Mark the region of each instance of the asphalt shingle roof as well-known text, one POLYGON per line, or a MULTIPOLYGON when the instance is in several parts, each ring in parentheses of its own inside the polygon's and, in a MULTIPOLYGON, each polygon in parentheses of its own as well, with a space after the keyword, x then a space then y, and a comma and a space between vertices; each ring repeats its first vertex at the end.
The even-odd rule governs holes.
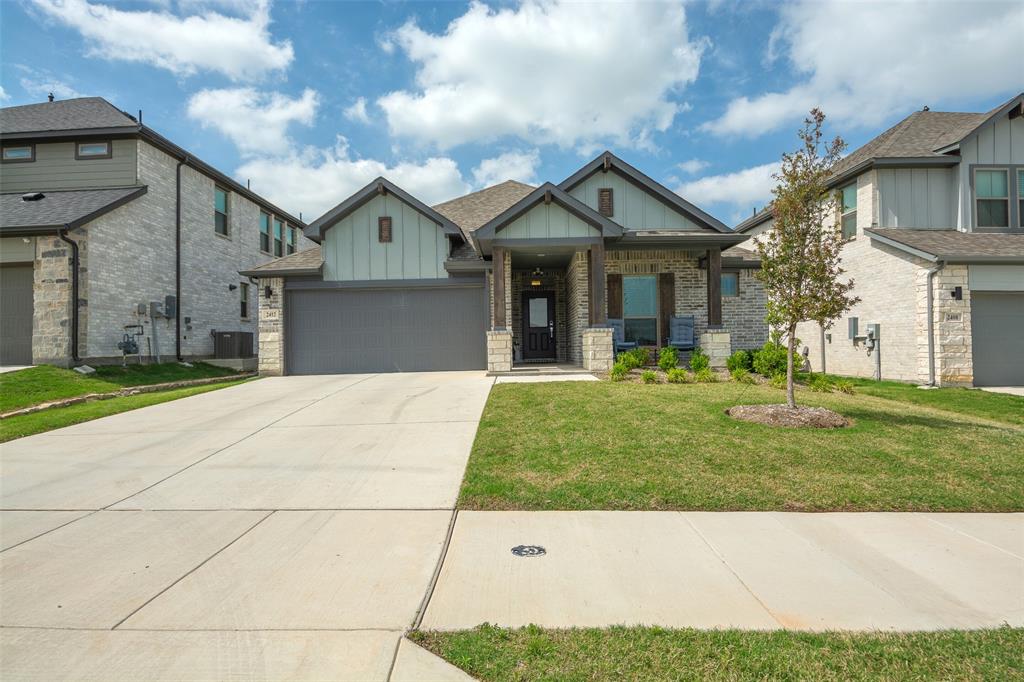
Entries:
POLYGON ((43 199, 28 201, 23 200, 24 193, 0 193, 0 229, 7 231, 18 229, 27 229, 64 226, 69 223, 76 226, 124 203, 144 194, 147 188, 143 186, 130 187, 42 192, 43 199))
POLYGON ((434 206, 433 208, 459 226, 468 239, 473 232, 526 196, 536 188, 532 186, 512 180, 504 182, 434 206))
POLYGON ((967 233, 950 230, 893 228, 870 228, 865 231, 870 235, 876 235, 924 253, 930 254, 938 260, 968 261, 973 260, 1024 259, 1024 234, 990 233, 967 233))
POLYGON ((95 128, 116 128, 123 127, 129 130, 139 128, 138 122, 100 97, 86 97, 10 107, 0 109, 0 134, 83 130, 95 128))
POLYGON ((272 276, 279 273, 283 274, 319 271, 323 261, 321 248, 318 246, 276 259, 240 273, 244 275, 259 276, 272 276))

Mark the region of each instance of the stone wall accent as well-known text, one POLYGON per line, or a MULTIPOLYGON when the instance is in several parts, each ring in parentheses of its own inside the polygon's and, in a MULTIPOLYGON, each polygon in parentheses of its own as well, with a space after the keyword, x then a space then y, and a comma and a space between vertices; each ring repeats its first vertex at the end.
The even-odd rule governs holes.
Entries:
POLYGON ((258 370, 261 375, 278 376, 284 374, 284 345, 286 341, 284 330, 284 279, 279 277, 260 280, 260 285, 254 293, 259 300, 258 370), (263 288, 268 286, 272 289, 270 298, 263 298, 263 288))
POLYGON ((588 270, 587 256, 586 252, 576 252, 566 269, 567 331, 569 342, 568 360, 575 364, 583 364, 582 334, 589 325, 589 303, 588 270))
MULTIPOLYGON (((32 351, 34 364, 53 364, 65 367, 71 365, 71 297, 72 285, 71 248, 67 243, 55 236, 37 237, 33 273, 33 320, 32 351)), ((80 234, 75 239, 80 242, 80 254, 85 240, 80 234)))
POLYGON ((513 270, 511 274, 511 304, 510 329, 513 335, 514 348, 522 344, 523 322, 522 297, 524 291, 531 290, 542 292, 553 292, 555 297, 556 360, 564 363, 569 354, 566 306, 565 270, 546 271, 542 277, 534 277, 531 270, 513 270), (542 284, 536 287, 531 286, 530 281, 538 278, 542 284))
POLYGON ((489 373, 511 372, 512 367, 512 333, 507 330, 493 330, 487 332, 487 368, 489 373))
MULTIPOLYGON (((973 386, 973 358, 971 316, 971 294, 969 286, 967 265, 948 265, 934 275, 933 305, 935 340, 935 371, 937 384, 944 386, 973 386), (962 300, 956 300, 950 295, 956 286, 962 287, 962 300)), ((924 379, 927 379, 927 333, 926 328, 919 337, 919 346, 925 357, 924 379)), ((927 307, 922 307, 921 317, 926 319, 927 307)))
POLYGON ((732 352, 732 344, 730 332, 722 330, 710 330, 701 334, 699 338, 699 347, 708 355, 710 362, 710 366, 715 369, 722 369, 726 368, 726 361, 732 352))
POLYGON ((606 372, 610 370, 614 361, 613 342, 613 330, 609 328, 588 328, 582 332, 582 352, 583 358, 582 362, 584 369, 593 372, 606 372))

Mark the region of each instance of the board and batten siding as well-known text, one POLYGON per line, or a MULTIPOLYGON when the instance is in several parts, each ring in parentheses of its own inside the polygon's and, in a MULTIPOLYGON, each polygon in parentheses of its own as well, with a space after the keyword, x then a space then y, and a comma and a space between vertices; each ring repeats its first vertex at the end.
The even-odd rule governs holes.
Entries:
POLYGON ((644 190, 614 171, 595 173, 574 188, 569 193, 575 198, 596 211, 598 210, 598 189, 610 187, 613 191, 613 214, 610 218, 629 230, 701 230, 701 227, 655 196, 644 190))
POLYGON ((0 189, 5 192, 23 192, 49 190, 128 186, 135 185, 137 181, 137 167, 138 141, 134 139, 114 139, 112 143, 112 158, 100 159, 75 159, 76 142, 36 143, 35 148, 35 161, 24 163, 9 163, 0 165, 0 189))
POLYGON ((550 204, 538 204, 499 231, 498 239, 568 238, 600 236, 600 232, 559 205, 552 203, 550 204))
POLYGON ((391 280, 448 278, 444 265, 449 253, 449 240, 440 226, 392 194, 374 198, 329 228, 325 233, 322 246, 324 257, 324 280, 331 281, 391 280), (378 217, 390 216, 392 220, 392 243, 380 243, 378 239, 378 217))
MULTIPOLYGON (((958 169, 959 176, 958 211, 959 223, 957 227, 963 231, 971 231, 974 225, 973 214, 973 193, 971 171, 971 164, 1024 164, 1024 117, 1010 119, 1004 115, 962 142, 960 148, 961 162, 958 169)), ((1016 178, 1010 177, 1010 183, 1014 182, 1016 178)))
POLYGON ((953 229, 956 224, 956 169, 940 168, 936 169, 920 168, 911 169, 907 168, 887 169, 877 169, 878 197, 878 218, 880 227, 889 227, 953 229))

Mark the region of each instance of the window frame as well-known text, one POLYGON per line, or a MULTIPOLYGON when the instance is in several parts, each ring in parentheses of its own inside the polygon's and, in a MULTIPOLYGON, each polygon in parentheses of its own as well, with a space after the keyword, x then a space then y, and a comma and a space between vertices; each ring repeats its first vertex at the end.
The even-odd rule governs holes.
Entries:
POLYGON ((276 258, 284 256, 284 232, 286 225, 285 221, 280 219, 274 215, 272 223, 271 243, 272 249, 272 255, 276 258))
POLYGON ((285 251, 285 255, 291 255, 297 252, 297 228, 288 224, 286 228, 285 251))
POLYGON ((246 320, 250 319, 249 302, 250 304, 249 287, 249 282, 240 282, 239 290, 240 314, 240 320, 246 320))
POLYGON ((259 251, 267 255, 271 255, 272 242, 271 241, 271 228, 273 215, 261 209, 260 213, 259 236, 259 251), (263 218, 266 218, 266 229, 264 232, 264 225, 263 218), (264 248, 264 238, 266 238, 266 248, 264 248))
POLYGON ((1024 164, 1005 163, 1007 164, 971 164, 969 179, 970 184, 971 218, 970 228, 972 232, 995 233, 1018 233, 1024 231, 1024 195, 1021 191, 1019 174, 1024 172, 1024 164), (993 198, 989 197, 981 198, 977 197, 977 171, 1005 171, 1007 178, 1007 223, 1006 227, 998 226, 978 226, 978 200, 998 201, 1003 199, 997 197, 993 198))
POLYGON ((741 294, 740 289, 740 270, 723 270, 720 274, 720 290, 722 298, 739 298, 741 294), (724 280, 727 276, 734 277, 736 282, 735 294, 725 294, 724 280))
POLYGON ((214 214, 214 232, 219 236, 230 239, 231 235, 230 219, 231 209, 231 191, 218 184, 215 184, 215 190, 213 206, 214 214), (225 196, 225 210, 223 214, 217 209, 217 203, 216 199, 218 191, 223 192, 225 196), (224 215, 224 232, 220 232, 217 227, 217 215, 224 215))
POLYGON ((654 340, 652 344, 642 344, 646 346, 657 346, 660 335, 660 299, 658 287, 658 274, 632 274, 628 275, 622 275, 622 316, 624 324, 624 336, 626 341, 630 341, 626 327, 627 320, 653 320, 654 324, 654 340), (635 316, 627 314, 626 305, 626 279, 648 279, 652 281, 654 286, 654 312, 653 316, 645 315, 639 315, 635 316))
POLYGON ((3 164, 24 163, 36 162, 36 146, 33 142, 27 144, 11 144, 3 145, 0 149, 0 160, 3 164), (29 149, 29 157, 25 158, 14 158, 8 159, 3 156, 7 149, 21 149, 23 148, 29 149))
POLYGON ((840 228, 843 239, 851 240, 857 237, 857 180, 838 188, 839 198, 840 228), (847 210, 844 201, 845 191, 852 187, 853 191, 854 204, 852 209, 847 210), (851 234, 847 234, 846 225, 847 218, 852 218, 853 229, 851 234))
POLYGON ((112 140, 90 140, 86 141, 75 141, 75 160, 92 160, 111 159, 113 154, 113 149, 112 140), (106 148, 106 152, 102 154, 83 154, 80 148, 84 145, 96 145, 103 144, 106 148))

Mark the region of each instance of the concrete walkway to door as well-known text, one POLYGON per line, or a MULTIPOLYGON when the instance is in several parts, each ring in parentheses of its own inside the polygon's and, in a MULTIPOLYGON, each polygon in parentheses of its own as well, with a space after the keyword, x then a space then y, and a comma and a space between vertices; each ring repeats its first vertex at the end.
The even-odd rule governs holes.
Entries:
MULTIPOLYGON (((269 378, 13 441, 0 446, 0 654, 6 679, 387 679, 395 665, 402 633, 414 623, 438 566, 473 437, 492 381, 479 372, 269 378)), ((416 668, 417 649, 405 645, 395 672, 416 668)))

